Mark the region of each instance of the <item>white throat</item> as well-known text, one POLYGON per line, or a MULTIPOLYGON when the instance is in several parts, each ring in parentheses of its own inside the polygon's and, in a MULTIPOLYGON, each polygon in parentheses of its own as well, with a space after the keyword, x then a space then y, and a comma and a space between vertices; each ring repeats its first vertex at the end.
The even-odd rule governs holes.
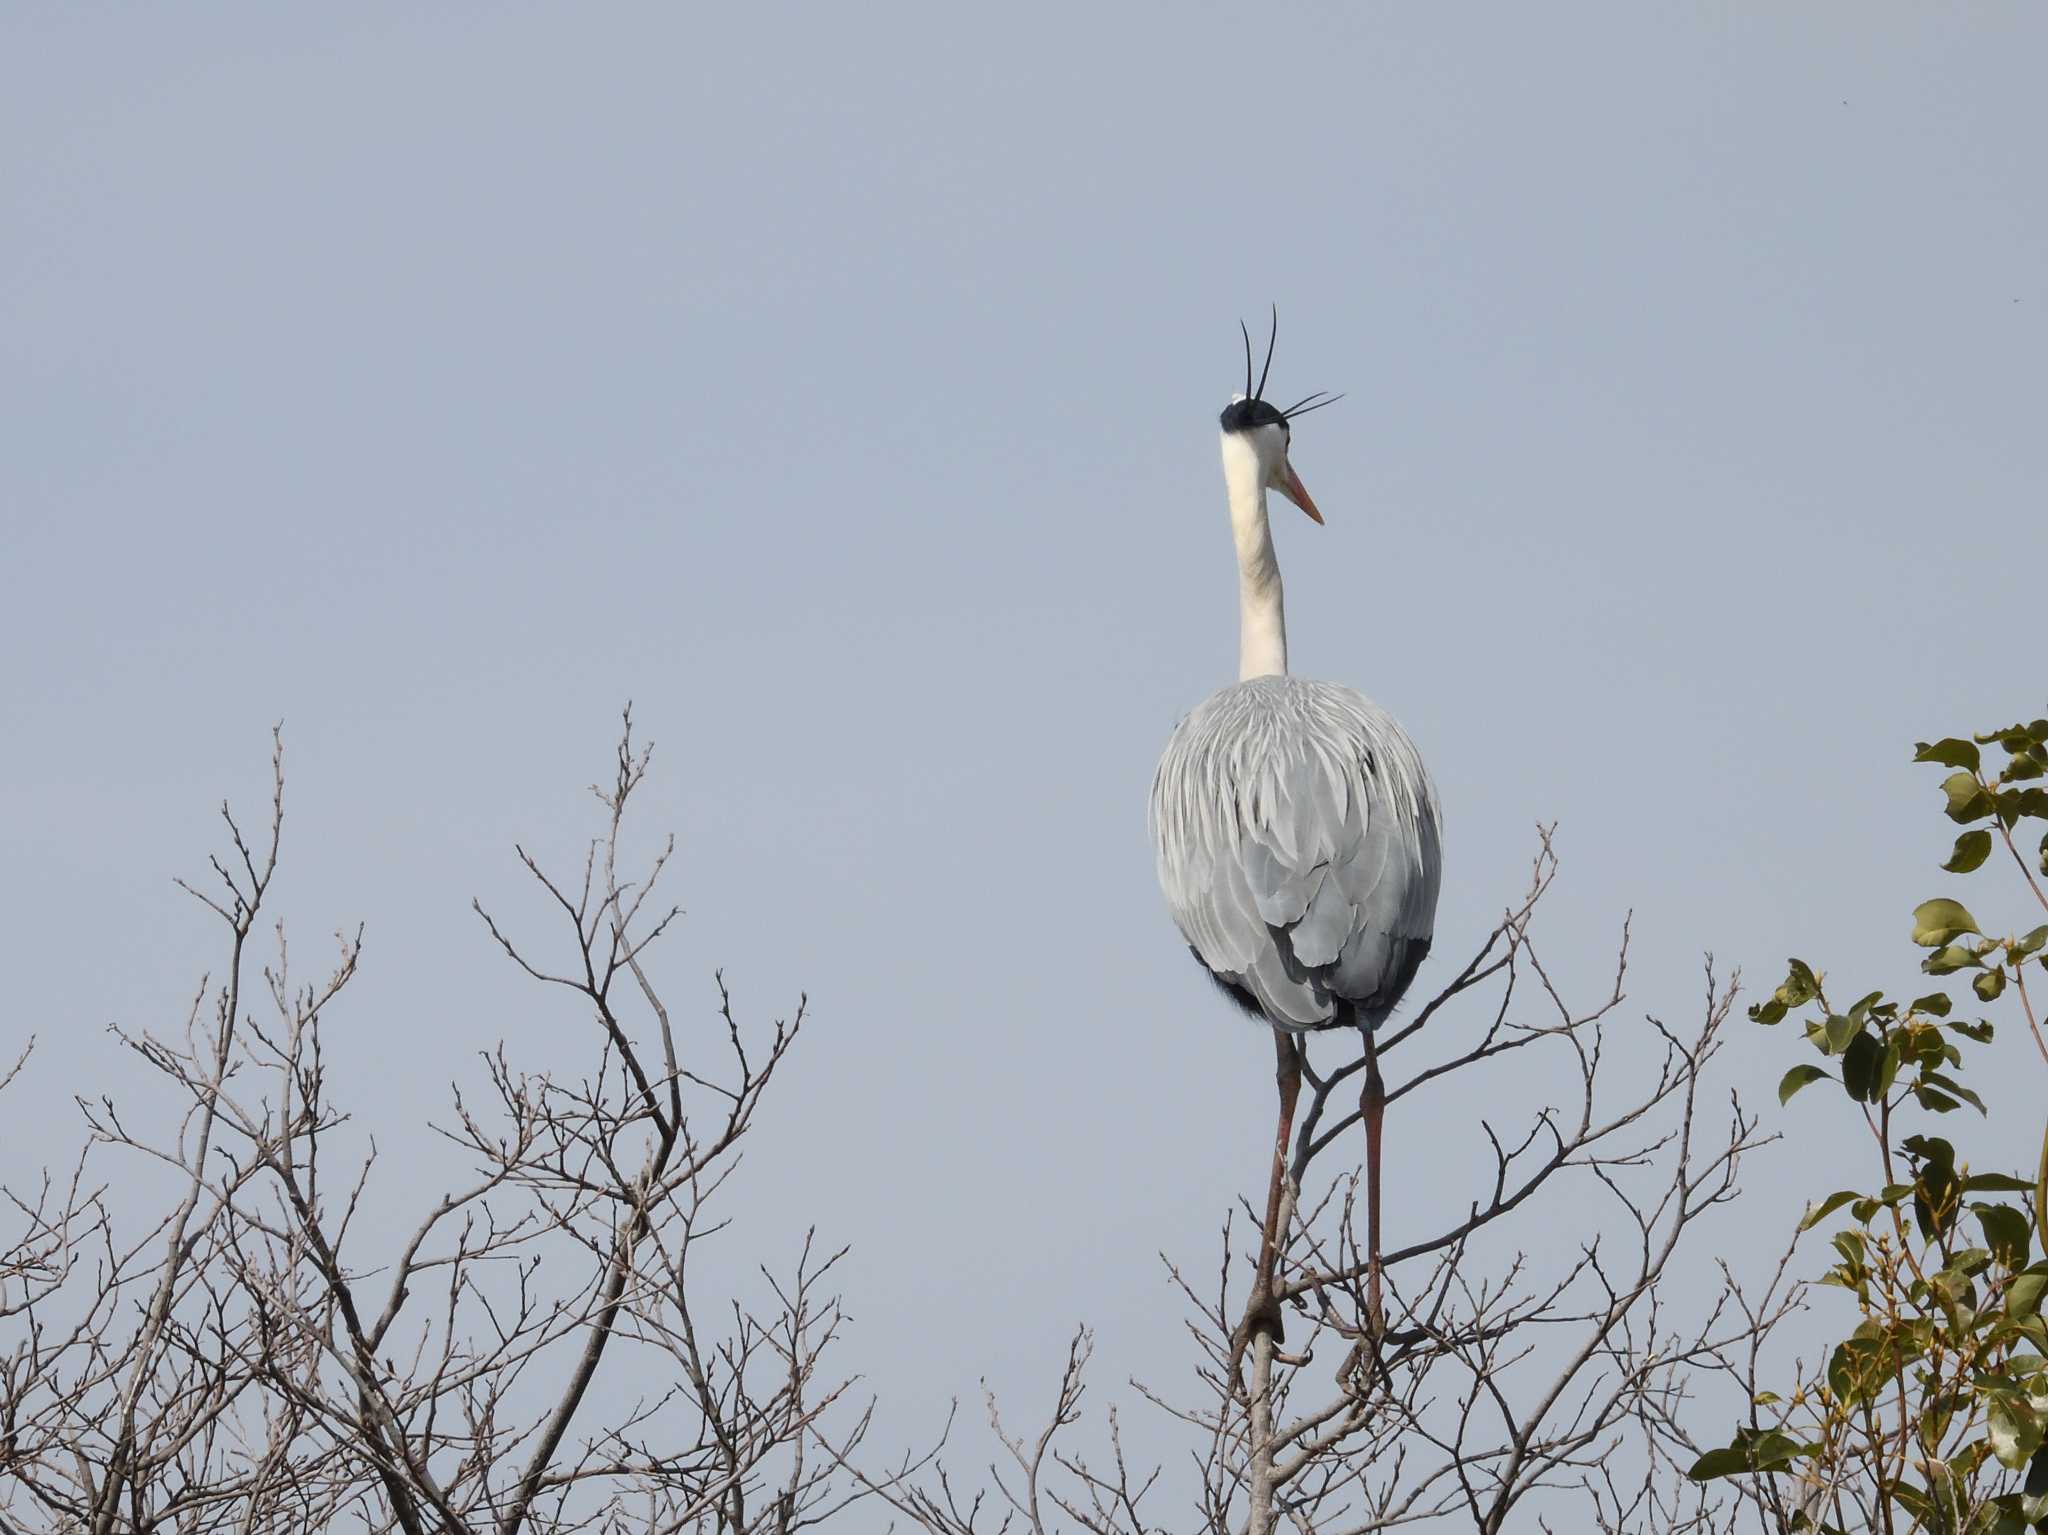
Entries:
POLYGON ((1287 673, 1287 653, 1282 582, 1269 528, 1264 469, 1257 450, 1245 433, 1224 433, 1222 440, 1222 455, 1240 578, 1240 680, 1287 673))

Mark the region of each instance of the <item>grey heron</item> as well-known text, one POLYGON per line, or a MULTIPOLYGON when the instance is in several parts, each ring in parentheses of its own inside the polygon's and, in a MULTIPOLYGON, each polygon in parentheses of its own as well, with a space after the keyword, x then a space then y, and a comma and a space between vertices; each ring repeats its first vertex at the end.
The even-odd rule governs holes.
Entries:
POLYGON ((1417 748, 1389 714, 1348 686, 1289 675, 1281 579, 1268 520, 1267 490, 1277 491, 1319 524, 1324 520, 1290 462, 1291 420, 1334 400, 1320 392, 1281 410, 1263 398, 1277 332, 1277 311, 1263 369, 1254 385, 1250 333, 1245 329, 1246 385, 1221 413, 1221 456, 1239 570, 1240 680, 1208 696, 1175 728, 1156 771, 1149 816, 1161 885, 1172 917, 1199 963, 1233 1001, 1271 1026, 1276 1048, 1280 1118, 1258 1269, 1238 1348, 1257 1324, 1279 1331, 1274 1271, 1285 1235, 1279 1228, 1306 1034, 1329 1029, 1360 1029, 1365 1053, 1361 1113, 1367 1141, 1368 1312, 1379 1327, 1380 1144, 1385 1098, 1373 1029, 1394 1010, 1429 949, 1440 883, 1441 823, 1436 792, 1417 748))

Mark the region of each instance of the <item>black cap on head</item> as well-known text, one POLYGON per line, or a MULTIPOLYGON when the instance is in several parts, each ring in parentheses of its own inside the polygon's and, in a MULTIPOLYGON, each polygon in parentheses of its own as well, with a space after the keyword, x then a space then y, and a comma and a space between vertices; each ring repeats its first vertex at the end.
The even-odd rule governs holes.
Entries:
POLYGON ((1287 418, 1273 405, 1261 399, 1247 398, 1234 401, 1221 412, 1220 419, 1221 429, 1226 432, 1244 432, 1258 427, 1276 425, 1287 431, 1287 418))

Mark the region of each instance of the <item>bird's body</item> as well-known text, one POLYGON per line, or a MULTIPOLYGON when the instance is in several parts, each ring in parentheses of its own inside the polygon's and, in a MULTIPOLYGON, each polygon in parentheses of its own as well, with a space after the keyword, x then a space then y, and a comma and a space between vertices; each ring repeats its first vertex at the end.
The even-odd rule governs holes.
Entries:
POLYGON ((1428 951, 1439 885, 1440 831, 1435 791, 1415 746, 1390 716, 1350 687, 1270 673, 1241 681, 1210 696, 1173 732, 1154 779, 1150 816, 1160 879, 1170 913, 1198 960, 1241 1005, 1290 1033, 1379 1022, 1398 1001, 1428 951))
POLYGON ((1441 823, 1434 788, 1415 745, 1386 713, 1351 688, 1289 676, 1282 584, 1268 519, 1267 490, 1277 490, 1319 524, 1323 518, 1290 463, 1291 419, 1330 401, 1314 395, 1282 411, 1263 399, 1265 373, 1254 384, 1246 332, 1246 389, 1221 412, 1222 460, 1239 574, 1240 680, 1208 697, 1174 731, 1155 775, 1150 812, 1160 880, 1171 915, 1200 963, 1226 992, 1273 1027, 1280 1111, 1258 1271, 1237 1350, 1255 1330, 1277 1339, 1280 1317, 1272 1285, 1290 1207, 1289 1144, 1303 1066, 1301 1035, 1328 1028, 1358 1026, 1363 1044, 1361 1113, 1367 1139, 1368 1312, 1380 1324, 1378 1275, 1381 1131, 1385 1101, 1373 1029, 1394 1010, 1429 949, 1440 881, 1441 823))

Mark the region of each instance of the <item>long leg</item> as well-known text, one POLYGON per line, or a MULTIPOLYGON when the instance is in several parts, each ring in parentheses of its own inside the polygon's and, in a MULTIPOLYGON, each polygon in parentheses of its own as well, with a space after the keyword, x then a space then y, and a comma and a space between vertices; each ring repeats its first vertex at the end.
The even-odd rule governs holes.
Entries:
POLYGON ((1381 1248, 1381 1153, 1385 1092, 1378 1064, 1376 1041, 1370 1024, 1361 1027, 1364 1043, 1365 1081, 1361 1096, 1361 1110, 1367 1141, 1367 1236, 1368 1258, 1367 1295, 1368 1322, 1376 1336, 1384 1333, 1384 1315, 1381 1292, 1380 1256, 1381 1248))
POLYGON ((1301 1051, 1293 1036, 1277 1028, 1273 1030, 1276 1047, 1276 1080, 1279 1097, 1279 1117, 1258 1274, 1258 1293, 1270 1298, 1283 1234, 1279 1229, 1291 1146, 1293 1124, 1301 1080, 1301 1051))
POLYGON ((1255 1280, 1245 1315, 1232 1336, 1231 1376, 1236 1377, 1240 1360, 1253 1335, 1262 1329, 1278 1340, 1281 1333, 1281 1315, 1274 1284, 1280 1249, 1284 1244, 1283 1220, 1289 1202, 1287 1173, 1295 1112, 1301 1080, 1301 1048, 1290 1034, 1275 1027, 1276 1077, 1279 1099, 1279 1114, 1267 1207, 1255 1280))

